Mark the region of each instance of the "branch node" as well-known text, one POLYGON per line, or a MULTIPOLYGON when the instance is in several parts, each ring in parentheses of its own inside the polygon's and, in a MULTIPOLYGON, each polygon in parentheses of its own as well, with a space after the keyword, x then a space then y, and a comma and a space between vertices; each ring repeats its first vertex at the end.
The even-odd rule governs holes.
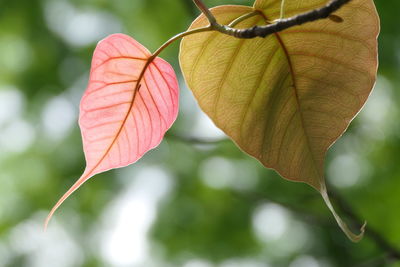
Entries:
POLYGON ((313 10, 288 18, 283 18, 284 14, 284 0, 282 0, 281 13, 281 17, 273 22, 275 23, 262 26, 255 26, 251 28, 243 29, 236 29, 229 25, 220 25, 217 21, 215 17, 202 1, 203 0, 193 0, 196 5, 208 20, 212 29, 221 33, 224 34, 243 39, 249 39, 257 37, 261 37, 265 38, 267 36, 284 30, 296 26, 321 19, 329 18, 336 22, 341 22, 339 17, 331 14, 352 0, 332 0, 324 6, 318 9, 313 10))

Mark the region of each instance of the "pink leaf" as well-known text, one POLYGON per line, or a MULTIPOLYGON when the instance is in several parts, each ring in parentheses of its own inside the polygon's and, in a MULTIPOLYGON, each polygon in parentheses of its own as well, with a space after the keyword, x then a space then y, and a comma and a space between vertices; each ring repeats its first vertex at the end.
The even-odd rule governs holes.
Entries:
POLYGON ((178 110, 179 89, 175 73, 171 66, 164 60, 157 57, 153 59, 151 53, 139 43, 127 35, 119 34, 114 34, 101 41, 96 48, 93 56, 89 82, 87 89, 81 101, 79 123, 81 130, 86 161, 86 168, 83 174, 69 190, 63 195, 50 212, 45 223, 45 228, 58 207, 77 189, 92 176, 110 169, 126 166, 135 162, 151 149, 159 145, 165 133, 176 119, 178 110))

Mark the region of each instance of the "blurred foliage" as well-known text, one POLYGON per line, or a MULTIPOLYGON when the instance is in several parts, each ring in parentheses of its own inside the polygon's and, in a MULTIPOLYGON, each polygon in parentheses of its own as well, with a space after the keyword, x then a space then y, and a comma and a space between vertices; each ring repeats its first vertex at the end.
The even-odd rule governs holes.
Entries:
MULTIPOLYGON (((317 192, 306 185, 285 181, 272 171, 265 169, 255 160, 244 154, 229 141, 200 144, 185 137, 195 137, 214 140, 222 136, 201 113, 181 78, 181 115, 163 143, 133 166, 96 176, 71 197, 60 209, 46 234, 42 233, 42 223, 49 209, 63 192, 78 178, 85 166, 77 120, 79 101, 87 82, 92 52, 97 42, 109 34, 120 31, 129 34, 153 51, 171 36, 185 30, 198 13, 189 0, 121 0, 117 1, 95 0, 0 0, 0 266, 183 266, 187 267, 234 266, 400 266, 399 261, 391 257, 387 245, 400 251, 400 156, 400 107, 400 29, 398 25, 399 0, 375 0, 382 22, 382 33, 380 37, 380 67, 377 85, 366 106, 344 136, 333 147, 328 156, 326 171, 339 211, 356 228, 362 219, 368 221, 367 235, 360 244, 351 244, 340 230, 317 192), (354 215, 360 219, 354 223, 354 215)), ((177 56, 179 46, 178 42, 161 54, 179 71, 177 56)), ((226 0, 208 0, 207 5, 234 4, 250 5, 252 1, 226 0)))

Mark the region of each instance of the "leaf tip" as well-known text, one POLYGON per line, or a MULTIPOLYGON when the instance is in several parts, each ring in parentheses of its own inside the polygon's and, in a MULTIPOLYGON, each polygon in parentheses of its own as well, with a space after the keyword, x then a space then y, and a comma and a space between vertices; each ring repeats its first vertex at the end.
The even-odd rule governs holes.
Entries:
POLYGON ((48 225, 51 219, 56 211, 68 197, 80 187, 90 176, 90 174, 86 174, 86 170, 84 173, 72 186, 58 201, 53 207, 47 216, 44 223, 44 232, 46 232, 48 225))
POLYGON ((44 223, 43 228, 44 232, 46 232, 50 221, 53 216, 55 212, 58 208, 64 201, 66 199, 64 195, 63 198, 61 198, 51 210, 47 216, 44 223))
POLYGON ((347 225, 336 212, 329 198, 326 187, 327 186, 323 185, 322 184, 320 192, 324 200, 324 201, 333 215, 337 223, 341 229, 344 233, 352 242, 357 243, 362 240, 362 239, 364 235, 367 222, 364 222, 360 229, 360 233, 356 234, 351 231, 347 225))
POLYGON ((362 226, 361 226, 360 230, 360 234, 356 236, 357 237, 353 240, 352 241, 356 243, 362 240, 362 239, 364 235, 367 224, 367 222, 366 220, 362 226))
POLYGON ((46 233, 47 231, 48 225, 51 219, 54 212, 50 212, 47 216, 43 225, 43 232, 46 233))

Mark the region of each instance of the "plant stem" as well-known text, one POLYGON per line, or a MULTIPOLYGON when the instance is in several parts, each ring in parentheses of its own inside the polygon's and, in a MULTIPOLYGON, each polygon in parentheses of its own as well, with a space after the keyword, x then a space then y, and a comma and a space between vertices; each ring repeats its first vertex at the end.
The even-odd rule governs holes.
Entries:
POLYGON ((194 34, 204 32, 211 31, 213 30, 210 25, 206 27, 204 27, 195 29, 180 33, 174 36, 167 41, 154 52, 152 56, 149 60, 151 61, 155 58, 166 48, 174 42, 186 36, 194 34))
POLYGON ((281 0, 281 5, 280 16, 280 20, 282 20, 284 18, 285 14, 285 9, 284 11, 285 4, 285 0, 281 0))
POLYGON ((239 17, 233 21, 228 25, 228 27, 232 27, 232 28, 234 27, 241 22, 247 19, 260 14, 260 11, 259 10, 255 10, 251 12, 243 15, 239 17))
POLYGON ((206 16, 210 23, 210 25, 218 24, 215 17, 214 16, 203 2, 202 0, 193 0, 195 4, 202 13, 206 16))
MULTIPOLYGON (((226 25, 219 24, 214 16, 210 11, 205 5, 202 0, 193 0, 197 6, 207 18, 213 30, 215 30, 221 33, 243 39, 249 39, 257 37, 265 37, 274 33, 280 32, 286 29, 306 23, 329 17, 333 13, 338 10, 344 5, 352 0, 332 0, 327 4, 323 7, 306 12, 289 18, 277 20, 275 23, 262 26, 255 26, 250 28, 244 29, 236 29, 226 25)), ((281 12, 281 16, 284 14, 281 12)), ((284 5, 284 2, 281 4, 284 5)))

